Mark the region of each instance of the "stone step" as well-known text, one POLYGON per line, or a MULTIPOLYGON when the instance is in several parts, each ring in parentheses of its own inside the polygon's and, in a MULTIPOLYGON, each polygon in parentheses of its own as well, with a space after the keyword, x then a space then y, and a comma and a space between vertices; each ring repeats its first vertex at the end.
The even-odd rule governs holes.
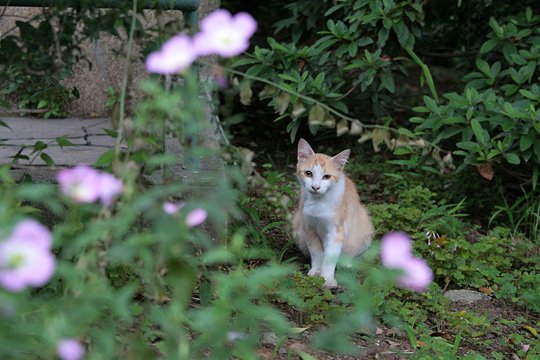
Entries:
MULTIPOLYGON (((54 119, 42 119, 15 117, 0 118, 10 128, 0 127, 0 164, 12 163, 11 172, 15 179, 20 179, 23 175, 28 174, 37 182, 54 182, 56 174, 60 168, 83 164, 93 165, 105 152, 115 148, 116 139, 108 135, 105 129, 111 129, 111 120, 107 118, 96 118, 90 119, 76 118, 54 119), (40 156, 40 152, 34 152, 34 147, 37 142, 42 142, 48 146, 42 151, 54 160, 54 166, 49 166, 40 156), (60 146, 57 138, 64 138, 75 145, 69 146, 60 146), (17 154, 27 157, 13 160, 17 154)), ((196 169, 187 169, 183 164, 183 157, 184 151, 177 140, 171 137, 166 139, 166 153, 178 156, 178 165, 170 166, 166 169, 168 179, 174 181, 178 180, 193 185, 211 185, 217 174, 222 174, 224 167, 222 161, 217 157, 208 157, 201 159, 200 166, 196 169)), ((218 139, 216 128, 201 131, 201 142, 209 146, 216 146, 218 139)), ((162 182, 163 177, 161 171, 152 174, 147 178, 150 183, 155 184, 162 182)), ((208 110, 209 119, 213 117, 208 110)))

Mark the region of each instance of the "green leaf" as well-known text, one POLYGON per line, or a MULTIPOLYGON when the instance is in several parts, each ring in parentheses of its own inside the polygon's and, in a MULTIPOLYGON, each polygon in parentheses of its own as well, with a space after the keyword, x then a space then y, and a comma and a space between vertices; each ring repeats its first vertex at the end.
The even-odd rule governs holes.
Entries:
POLYGON ((43 99, 41 100, 40 100, 37 106, 37 109, 41 109, 46 107, 48 102, 46 102, 48 101, 43 99))
POLYGON ((477 119, 473 119, 472 121, 471 119, 471 127, 476 138, 478 142, 483 143, 484 143, 484 134, 483 129, 480 123, 477 119))
POLYGON ((508 163, 515 165, 519 165, 521 161, 518 155, 514 153, 506 153, 508 154, 504 154, 504 156, 508 163))
POLYGON ((103 131, 109 136, 113 138, 116 138, 118 136, 118 132, 114 130, 105 128, 103 128, 103 131))
POLYGON ((97 167, 105 167, 111 165, 115 157, 115 153, 113 149, 111 149, 102 154, 96 161, 94 165, 97 167))
POLYGON ((398 128, 398 133, 402 135, 409 136, 407 137, 414 138, 415 136, 415 134, 413 132, 406 128, 398 128))
POLYGON ((37 152, 45 150, 48 146, 48 145, 41 141, 39 141, 35 143, 33 147, 32 154, 37 152))
POLYGON ((43 152, 43 153, 40 154, 40 158, 45 162, 47 166, 54 166, 55 164, 52 158, 47 154, 43 152))
POLYGON ((57 137, 56 140, 57 144, 61 147, 68 146, 75 146, 75 144, 73 143, 64 136, 60 136, 62 137, 57 137))
POLYGON ((361 46, 366 46, 373 43, 373 39, 371 37, 365 36, 363 37, 361 37, 356 43, 358 46, 363 47, 361 46))
POLYGON ((485 75, 489 77, 491 77, 490 67, 488 63, 485 61, 479 58, 477 58, 476 63, 477 68, 485 75))
POLYGON ((281 79, 293 82, 298 82, 298 80, 292 76, 288 74, 278 74, 278 78, 279 76, 281 79))
POLYGON ((527 150, 528 149, 533 145, 535 138, 534 133, 532 132, 526 135, 522 135, 520 138, 520 149, 522 152, 527 150))
POLYGON ((432 112, 436 114, 439 114, 439 109, 437 104, 433 99, 428 96, 423 96, 424 103, 425 103, 428 109, 432 112))
POLYGON ((395 91, 395 84, 393 76, 391 72, 389 71, 385 71, 381 76, 381 85, 389 91, 389 92, 394 93, 395 91))
POLYGON ((456 146, 462 149, 466 150, 470 152, 475 152, 479 151, 480 148, 478 144, 474 142, 468 141, 463 141, 465 142, 460 142, 456 143, 456 146))
POLYGON ((491 39, 489 40, 488 40, 481 46, 480 50, 480 54, 483 54, 488 52, 492 50, 498 45, 499 41, 496 39, 491 39))

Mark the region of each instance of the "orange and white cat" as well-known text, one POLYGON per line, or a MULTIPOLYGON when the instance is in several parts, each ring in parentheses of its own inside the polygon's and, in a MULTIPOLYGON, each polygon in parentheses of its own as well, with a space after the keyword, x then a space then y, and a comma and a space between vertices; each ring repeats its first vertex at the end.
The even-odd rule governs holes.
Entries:
POLYGON ((350 154, 350 150, 344 150, 333 157, 323 154, 315 153, 311 147, 303 138, 298 142, 297 169, 297 176, 301 186, 301 194, 299 206, 293 217, 293 230, 294 236, 300 249, 311 257, 311 268, 307 276, 322 276, 325 280, 325 286, 334 287, 338 285, 334 276, 337 262, 342 253, 352 257, 359 255, 365 251, 371 243, 374 229, 366 208, 361 204, 354 184, 345 174, 343 170, 350 154))

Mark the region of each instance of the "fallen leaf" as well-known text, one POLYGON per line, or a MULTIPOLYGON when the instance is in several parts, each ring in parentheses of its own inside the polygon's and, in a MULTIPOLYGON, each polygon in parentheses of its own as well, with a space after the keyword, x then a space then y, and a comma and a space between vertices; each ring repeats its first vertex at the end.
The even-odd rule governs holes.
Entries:
POLYGON ((241 86, 240 93, 240 101, 242 105, 248 106, 250 105, 253 93, 250 82, 243 82, 241 86))
POLYGON ((349 130, 348 124, 347 120, 343 119, 342 120, 338 122, 336 128, 336 132, 338 137, 343 135, 347 133, 349 130))
POLYGON ((350 134, 354 136, 359 135, 363 132, 363 128, 361 122, 358 120, 353 120, 350 127, 350 134))
POLYGON ((291 329, 291 332, 297 334, 301 333, 307 330, 308 329, 310 328, 308 327, 296 327, 291 329))
POLYGON ((291 114, 293 118, 299 117, 301 115, 306 111, 306 109, 301 101, 298 101, 294 104, 293 109, 291 114))
POLYGON ((289 105, 290 101, 290 96, 287 92, 283 92, 276 96, 274 100, 275 102, 278 106, 278 111, 279 115, 283 115, 287 109, 289 105))
POLYGON ((479 291, 487 295, 492 295, 494 292, 491 288, 487 287, 481 287, 480 286, 479 291))
POLYGON ((325 117, 325 111, 319 104, 315 104, 311 109, 309 113, 308 120, 309 125, 313 126, 317 126, 323 124, 325 117))
POLYGON ((537 337, 538 337, 538 332, 534 327, 527 325, 523 325, 522 327, 527 330, 532 334, 537 337))
POLYGON ((490 163, 487 163, 483 164, 477 165, 477 170, 483 178, 487 179, 488 180, 492 180, 494 175, 494 171, 492 166, 490 163))

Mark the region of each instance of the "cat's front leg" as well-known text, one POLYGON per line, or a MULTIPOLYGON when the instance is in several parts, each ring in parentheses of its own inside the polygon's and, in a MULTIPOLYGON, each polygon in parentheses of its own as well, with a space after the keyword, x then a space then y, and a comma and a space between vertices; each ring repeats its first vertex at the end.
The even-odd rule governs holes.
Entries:
POLYGON ((330 233, 325 244, 324 252, 324 256, 322 264, 321 275, 325 280, 325 286, 330 288, 337 287, 337 282, 335 279, 335 272, 336 266, 342 251, 342 243, 339 231, 330 232, 330 233))
POLYGON ((306 243, 310 254, 311 260, 311 268, 306 275, 310 276, 320 276, 322 270, 324 255, 324 250, 320 239, 317 234, 313 231, 308 231, 305 232, 307 236, 306 243))

